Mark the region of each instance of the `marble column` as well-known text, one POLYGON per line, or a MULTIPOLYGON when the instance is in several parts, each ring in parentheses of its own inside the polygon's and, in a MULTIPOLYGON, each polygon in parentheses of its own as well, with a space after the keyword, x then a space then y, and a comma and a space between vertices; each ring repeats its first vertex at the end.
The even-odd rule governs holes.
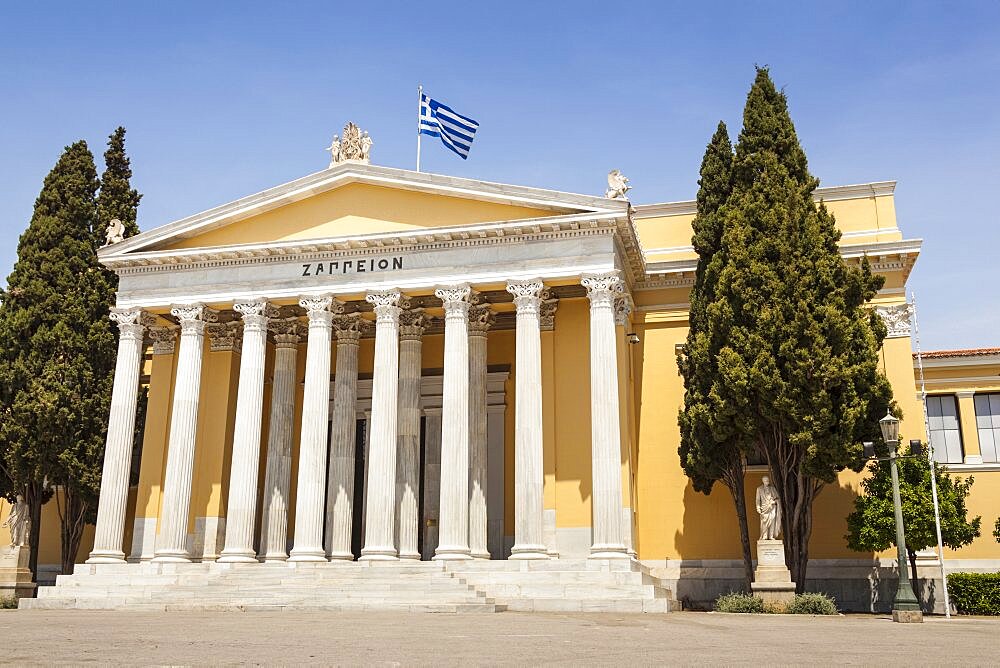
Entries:
POLYGON ((171 417, 159 536, 153 562, 190 562, 187 544, 188 528, 198 415, 205 328, 206 322, 217 320, 217 314, 200 304, 172 307, 171 314, 178 319, 181 331, 171 417))
POLYGON ((287 560, 288 522, 292 446, 294 426, 298 345, 303 328, 297 318, 280 319, 269 322, 269 329, 274 333, 275 353, 262 511, 260 555, 265 562, 282 562, 287 560))
POLYGON ((399 319, 401 310, 398 306, 401 296, 396 290, 368 293, 366 300, 373 305, 376 316, 375 349, 372 391, 372 408, 365 515, 365 541, 360 560, 393 560, 397 558, 394 535, 395 486, 398 407, 399 319))
POLYGON ((508 282, 507 289, 513 296, 516 309, 515 394, 515 541, 511 551, 510 559, 547 559, 548 555, 544 540, 544 465, 541 372, 541 341, 539 313, 544 285, 539 281, 508 282))
POLYGON ((337 339, 337 351, 332 422, 331 427, 331 449, 328 476, 326 519, 326 556, 332 560, 353 560, 352 545, 356 435, 356 411, 359 340, 369 325, 359 312, 335 317, 333 323, 337 339))
POLYGON ((488 547, 487 498, 487 332, 496 319, 488 304, 470 307, 469 322, 469 388, 469 466, 470 470, 469 483, 469 540, 471 556, 476 559, 491 559, 488 547))
POLYGON ((119 328, 119 341, 105 449, 93 550, 86 563, 124 563, 125 557, 122 547, 137 406, 139 379, 144 348, 143 341, 145 326, 152 319, 139 310, 111 309, 110 317, 119 328))
POLYGON ((257 561, 253 544, 259 475, 260 446, 263 414, 264 380, 268 323, 271 316, 276 315, 276 310, 267 301, 236 302, 232 309, 242 316, 242 351, 238 384, 235 424, 231 459, 224 549, 220 555, 218 562, 239 562, 252 563, 257 561))
POLYGON ((343 304, 329 296, 301 298, 299 305, 307 311, 309 318, 304 393, 298 464, 294 539, 289 561, 326 561, 323 539, 327 460, 327 439, 329 411, 332 331, 333 311, 342 312, 343 304))
POLYGON ((442 407, 441 467, 441 482, 439 543, 434 560, 458 560, 471 558, 469 544, 469 352, 468 319, 470 290, 469 286, 452 286, 435 290, 435 295, 442 300, 445 314, 444 369, 442 407))
POLYGON ((419 500, 420 478, 420 398, 422 335, 425 327, 425 316, 422 308, 401 311, 400 317, 399 383, 396 488, 396 536, 400 559, 419 560, 418 539, 420 528, 419 500))
POLYGON ((624 292, 617 271, 584 275, 581 282, 587 290, 590 301, 590 368, 592 439, 592 535, 591 558, 628 558, 622 511, 621 448, 614 301, 624 292))

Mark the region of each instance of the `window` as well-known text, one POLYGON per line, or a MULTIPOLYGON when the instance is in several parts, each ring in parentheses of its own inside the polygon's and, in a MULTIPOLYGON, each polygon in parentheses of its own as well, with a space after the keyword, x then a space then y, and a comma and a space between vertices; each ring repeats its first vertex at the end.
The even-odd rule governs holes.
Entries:
POLYGON ((998 455, 1000 451, 1000 393, 993 394, 977 394, 974 398, 975 411, 980 445, 983 462, 999 463, 998 455))
POLYGON ((935 461, 946 463, 963 463, 963 452, 956 400, 955 395, 927 396, 926 404, 931 444, 933 448, 935 461))

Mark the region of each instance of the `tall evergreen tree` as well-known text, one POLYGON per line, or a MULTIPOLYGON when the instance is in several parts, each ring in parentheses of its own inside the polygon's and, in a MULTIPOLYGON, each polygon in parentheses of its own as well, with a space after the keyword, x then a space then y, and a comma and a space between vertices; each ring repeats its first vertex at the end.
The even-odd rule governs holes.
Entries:
POLYGON ((724 434, 730 429, 741 433, 765 456, 782 505, 782 526, 787 564, 800 592, 805 587, 814 498, 846 467, 861 470, 861 442, 877 440, 877 422, 892 401, 891 386, 878 367, 878 352, 886 331, 877 314, 866 306, 884 282, 884 277, 873 275, 865 258, 860 267, 849 267, 840 256, 834 217, 811 197, 819 182, 811 174, 788 112, 786 96, 775 88, 767 70, 760 67, 748 95, 733 165, 733 188, 725 206, 721 208, 722 240, 719 251, 722 258, 714 300, 707 308, 712 326, 727 335, 718 353, 719 382, 714 385, 718 404, 727 410, 716 417, 724 434))
POLYGON ((95 242, 99 248, 104 244, 107 225, 114 219, 122 220, 125 230, 124 237, 127 238, 139 233, 137 222, 137 209, 142 196, 131 184, 132 172, 129 159, 125 151, 125 128, 120 126, 109 136, 107 149, 104 154, 105 170, 101 176, 100 191, 97 201, 98 211, 97 226, 94 230, 95 242))
MULTIPOLYGON (((889 461, 870 464, 870 476, 861 482, 862 492, 854 501, 854 511, 847 517, 848 533, 845 537, 851 549, 859 551, 883 551, 896 545, 895 515, 889 461)), ((931 466, 925 458, 901 458, 897 460, 901 501, 908 559, 910 563, 912 583, 917 583, 916 552, 937 545, 936 523, 932 497, 931 466)), ((969 544, 980 535, 981 517, 969 518, 966 504, 974 479, 951 478, 940 465, 934 464, 937 487, 943 544, 953 550, 969 544)))
MULTIPOLYGON (((36 575, 41 506, 54 483, 66 486, 75 477, 91 477, 75 465, 77 459, 90 457, 102 448, 110 389, 108 373, 94 371, 110 367, 114 360, 114 340, 105 323, 107 312, 105 279, 97 266, 93 232, 97 215, 95 195, 98 183, 93 157, 84 141, 68 146, 43 183, 29 226, 19 239, 18 258, 0 302, 0 460, 16 494, 22 490, 31 509, 31 566, 36 575)), ((67 517, 78 512, 78 500, 63 496, 60 512, 67 517)))
POLYGON ((708 309, 716 298, 716 285, 724 259, 720 251, 723 230, 721 212, 732 189, 733 150, 725 123, 720 122, 706 150, 701 164, 696 216, 692 222, 694 247, 698 255, 695 283, 690 294, 689 329, 684 353, 679 361, 685 387, 684 403, 679 416, 681 439, 679 449, 681 464, 696 491, 709 495, 716 481, 721 481, 728 488, 735 507, 740 533, 747 591, 754 577, 746 509, 745 486, 746 459, 743 452, 752 445, 731 423, 720 419, 728 410, 715 386, 719 381, 717 356, 727 337, 725 323, 714 322, 708 309))

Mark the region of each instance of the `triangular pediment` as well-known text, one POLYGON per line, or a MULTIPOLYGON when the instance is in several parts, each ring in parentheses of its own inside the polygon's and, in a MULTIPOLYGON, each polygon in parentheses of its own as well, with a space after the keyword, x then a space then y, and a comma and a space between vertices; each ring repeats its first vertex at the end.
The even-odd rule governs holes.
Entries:
POLYGON ((101 256, 108 259, 137 253, 203 248, 213 248, 371 235, 406 234, 424 229, 449 228, 594 213, 624 212, 628 206, 624 201, 387 168, 361 164, 344 164, 143 233, 102 250, 101 256))

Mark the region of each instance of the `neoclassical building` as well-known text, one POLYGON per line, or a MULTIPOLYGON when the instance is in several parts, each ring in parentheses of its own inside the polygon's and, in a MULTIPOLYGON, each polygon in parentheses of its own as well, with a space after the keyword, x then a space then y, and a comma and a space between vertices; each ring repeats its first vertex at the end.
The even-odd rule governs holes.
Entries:
MULTIPOLYGON (((676 357, 686 338, 688 299, 697 260, 690 241, 695 202, 635 204, 615 192, 592 196, 407 171, 346 159, 316 173, 151 230, 101 249, 100 260, 121 278, 114 318, 121 332, 98 516, 84 574, 174 573, 211 564, 215 573, 334 564, 419 561, 474 571, 505 560, 521 573, 565 562, 567 568, 634 569, 696 605, 738 585, 741 575, 739 539, 731 499, 720 485, 709 497, 694 492, 679 465, 677 413, 684 393, 676 357), (148 387, 141 454, 132 451, 139 390, 148 387)), ((843 261, 856 264, 865 255, 887 279, 874 304, 890 325, 882 362, 904 412, 903 438, 925 437, 915 366, 905 284, 922 247, 897 227, 892 181, 816 190, 839 222, 843 261)), ((851 553, 842 538, 860 476, 848 472, 817 501, 811 552, 816 585, 837 595, 845 607, 876 606, 881 555, 851 553)), ((1000 500, 995 447, 991 458, 947 460, 978 475, 971 506, 991 526, 1000 500)), ((1000 566, 1000 551, 989 535, 950 556, 979 569, 1000 566)), ((1000 392, 995 354, 967 398, 1000 392)), ((751 465, 747 485, 755 488, 765 468, 751 465)), ((932 389, 949 388, 936 361, 932 389)))

